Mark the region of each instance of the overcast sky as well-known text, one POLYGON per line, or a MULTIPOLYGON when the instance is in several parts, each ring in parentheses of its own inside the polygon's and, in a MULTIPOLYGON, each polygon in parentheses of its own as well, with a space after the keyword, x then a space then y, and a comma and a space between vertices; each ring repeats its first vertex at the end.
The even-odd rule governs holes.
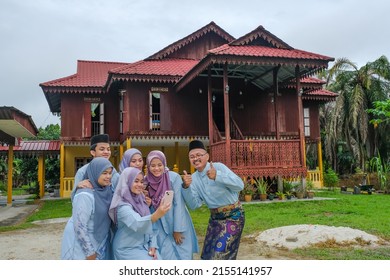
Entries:
POLYGON ((31 116, 37 127, 44 127, 52 123, 60 123, 59 118, 52 115, 39 83, 61 78, 76 73, 77 60, 88 60, 126 62, 134 62, 145 58, 213 21, 236 39, 261 25, 294 48, 338 58, 345 57, 356 63, 359 67, 384 55, 390 60, 390 1, 386 0, 232 0, 47 0, 0 0, 0 31, 1 93, 0 106, 12 106, 31 116))

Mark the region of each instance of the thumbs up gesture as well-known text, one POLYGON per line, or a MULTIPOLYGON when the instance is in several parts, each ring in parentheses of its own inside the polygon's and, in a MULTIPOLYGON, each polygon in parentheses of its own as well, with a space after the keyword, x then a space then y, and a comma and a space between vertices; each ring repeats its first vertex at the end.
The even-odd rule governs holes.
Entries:
POLYGON ((213 180, 215 180, 216 176, 216 169, 214 167, 212 162, 210 162, 210 169, 206 172, 208 173, 206 173, 209 178, 213 180))
POLYGON ((183 172, 184 175, 182 176, 183 182, 185 188, 188 188, 192 182, 192 178, 191 174, 187 174, 187 172, 185 169, 183 172))

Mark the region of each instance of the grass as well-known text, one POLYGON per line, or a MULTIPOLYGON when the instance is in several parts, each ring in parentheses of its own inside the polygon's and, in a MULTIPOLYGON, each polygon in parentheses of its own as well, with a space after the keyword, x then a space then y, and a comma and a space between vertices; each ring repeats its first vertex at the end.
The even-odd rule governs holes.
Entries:
MULTIPOLYGON (((335 198, 331 200, 299 200, 283 203, 267 203, 243 204, 246 220, 243 235, 247 236, 254 235, 262 231, 272 228, 297 224, 314 224, 349 227, 362 230, 390 241, 390 219, 388 213, 388 206, 390 202, 390 195, 383 195, 379 194, 363 195, 342 194, 338 192, 320 191, 315 194, 319 197, 335 198)), ((321 246, 303 249, 296 249, 291 251, 290 258, 299 259, 352 259, 356 260, 375 259, 390 259, 390 248, 385 246, 379 249, 366 249, 345 247, 321 246)), ((43 200, 38 210, 27 219, 25 224, 18 226, 17 228, 33 226, 32 221, 71 216, 71 199, 43 200)), ((203 206, 198 209, 190 211, 197 234, 203 239, 208 224, 209 210, 203 206)), ((8 229, 0 229, 1 232, 8 229)))

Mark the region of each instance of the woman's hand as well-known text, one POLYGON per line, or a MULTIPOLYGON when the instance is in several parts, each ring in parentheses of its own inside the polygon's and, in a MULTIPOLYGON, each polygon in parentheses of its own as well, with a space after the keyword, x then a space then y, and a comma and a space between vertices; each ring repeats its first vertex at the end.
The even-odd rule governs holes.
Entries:
POLYGON ((167 213, 171 208, 171 203, 167 204, 161 203, 160 205, 152 215, 151 218, 152 222, 155 222, 167 213))
POLYGON ((174 232, 173 235, 174 241, 175 239, 176 244, 181 245, 183 243, 183 239, 185 239, 184 235, 180 232, 174 232))
POLYGON ((145 201, 148 206, 149 208, 151 204, 151 197, 150 199, 149 194, 147 190, 143 190, 144 195, 145 197, 145 201))
POLYGON ((88 179, 86 179, 81 181, 77 184, 77 188, 79 189, 88 188, 92 189, 93 187, 91 183, 88 179))
POLYGON ((157 255, 156 248, 153 247, 149 248, 149 250, 148 255, 153 257, 154 260, 157 260, 157 255))
POLYGON ((96 252, 94 254, 86 257, 86 260, 96 260, 97 255, 96 252))

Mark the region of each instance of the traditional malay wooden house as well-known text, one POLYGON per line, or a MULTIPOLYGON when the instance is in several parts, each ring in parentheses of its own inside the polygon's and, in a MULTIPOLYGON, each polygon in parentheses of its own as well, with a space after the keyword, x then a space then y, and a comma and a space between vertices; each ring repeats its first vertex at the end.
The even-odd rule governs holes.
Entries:
POLYGON ((150 150, 159 149, 166 153, 169 167, 179 172, 191 170, 188 158, 188 143, 194 139, 202 140, 208 147, 212 162, 221 161, 242 177, 263 177, 276 178, 297 177, 304 178, 309 174, 317 175, 314 181, 321 185, 321 145, 319 119, 319 105, 335 100, 336 94, 322 89, 323 82, 313 76, 324 69, 334 58, 293 48, 261 26, 237 39, 212 22, 144 59, 133 63, 92 61, 78 61, 76 74, 40 84, 52 112, 61 116, 61 196, 68 196, 73 186, 73 177, 77 169, 89 160, 89 139, 94 134, 109 133, 112 150, 112 162, 117 167, 125 149, 133 146, 141 150, 145 157, 150 150), (312 171, 308 171, 306 150, 315 150, 312 171))

